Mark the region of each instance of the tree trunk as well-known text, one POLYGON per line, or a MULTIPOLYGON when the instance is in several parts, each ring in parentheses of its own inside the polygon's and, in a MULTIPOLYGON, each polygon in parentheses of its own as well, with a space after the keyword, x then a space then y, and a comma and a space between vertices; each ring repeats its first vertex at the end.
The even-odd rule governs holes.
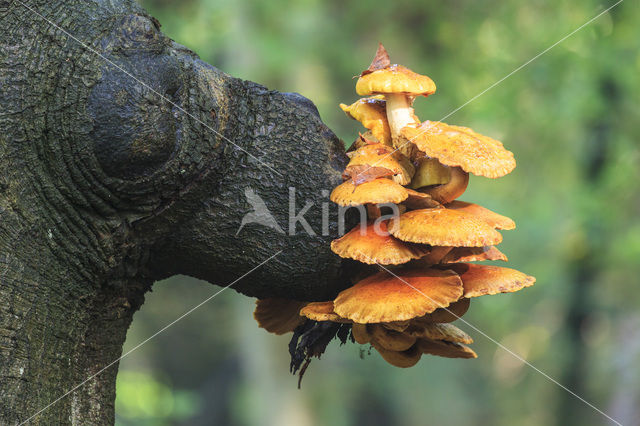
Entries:
POLYGON ((319 300, 331 298, 344 286, 348 267, 330 252, 328 242, 337 235, 337 220, 329 220, 329 232, 321 235, 327 191, 338 184, 346 160, 343 145, 320 119, 312 103, 301 96, 270 91, 254 83, 235 79, 199 60, 197 56, 160 33, 159 23, 133 2, 124 0, 68 1, 0 1, 0 371, 0 424, 113 424, 114 418, 115 376, 127 328, 153 282, 180 272, 224 286, 276 255, 232 287, 248 295, 319 300), (314 206, 305 217, 314 232, 284 232, 250 223, 239 231, 243 215, 252 209, 245 197, 247 187, 260 197, 284 231, 292 208, 297 213, 308 200, 314 206), (295 187, 296 202, 291 204, 290 187, 295 187))
MULTIPOLYGON (((589 348, 585 345, 584 336, 585 327, 598 307, 591 295, 593 288, 598 285, 597 279, 601 278, 603 265, 601 255, 610 251, 606 244, 609 240, 598 216, 585 219, 583 232, 586 236, 580 247, 576 247, 577 254, 567 265, 572 278, 566 320, 568 361, 563 371, 561 382, 576 394, 591 400, 587 386, 587 380, 589 376, 588 359, 589 348)), ((611 118, 616 116, 620 101, 619 90, 614 81, 605 76, 599 81, 602 97, 607 102, 601 107, 604 112, 586 126, 590 131, 591 138, 586 147, 585 161, 583 167, 583 180, 585 187, 581 191, 593 193, 599 190, 611 155, 612 145, 611 130, 614 125, 611 118)), ((586 408, 583 402, 567 392, 562 391, 557 406, 557 425, 576 424, 587 424, 596 413, 586 408)))

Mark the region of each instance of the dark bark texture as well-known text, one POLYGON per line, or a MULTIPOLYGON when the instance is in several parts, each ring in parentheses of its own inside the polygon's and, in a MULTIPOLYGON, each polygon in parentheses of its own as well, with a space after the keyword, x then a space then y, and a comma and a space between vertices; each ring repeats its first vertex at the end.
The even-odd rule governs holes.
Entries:
POLYGON ((234 289, 251 296, 319 300, 334 296, 344 283, 345 267, 330 251, 328 241, 336 236, 335 220, 330 222, 329 235, 321 236, 321 204, 327 201, 327 191, 339 183, 346 158, 342 144, 320 119, 312 103, 299 95, 274 92, 254 83, 236 79, 199 60, 195 54, 162 35, 158 23, 134 2, 124 0, 0 1, 0 424, 113 424, 117 363, 43 411, 39 411, 120 357, 127 328, 153 282, 177 274, 186 274, 225 286, 277 252, 283 252, 234 285, 234 289), (299 231, 293 236, 250 223, 236 236, 243 215, 252 209, 243 194, 248 187, 260 196, 286 232, 289 213, 289 187, 296 188, 296 213, 309 201, 314 204, 305 217, 318 236, 299 231))

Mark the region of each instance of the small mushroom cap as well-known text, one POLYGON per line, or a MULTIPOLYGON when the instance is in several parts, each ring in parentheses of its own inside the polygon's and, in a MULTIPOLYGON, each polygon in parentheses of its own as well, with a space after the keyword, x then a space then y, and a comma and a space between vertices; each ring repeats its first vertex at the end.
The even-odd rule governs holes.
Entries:
POLYGON ((389 179, 383 178, 379 178, 372 181, 360 184, 356 186, 352 181, 347 181, 334 188, 330 196, 331 201, 343 206, 352 206, 361 205, 369 203, 401 203, 409 196, 405 188, 399 184, 389 179))
POLYGON ((465 332, 452 324, 444 323, 423 323, 419 324, 411 324, 403 333, 416 338, 420 338, 434 340, 445 340, 451 342, 469 344, 473 343, 473 339, 465 332))
POLYGON ((427 96, 433 94, 436 90, 436 85, 429 77, 418 74, 401 65, 394 64, 384 68, 379 69, 361 76, 356 83, 356 92, 361 96, 366 96, 378 94, 404 94, 410 96, 427 96))
POLYGON ((386 113, 386 104, 385 100, 377 98, 362 98, 350 105, 340 104, 340 107, 349 117, 358 121, 366 128, 370 130, 375 138, 387 145, 391 145, 391 135, 386 113))
POLYGON ((350 168, 365 166, 364 173, 369 169, 382 168, 390 170, 394 176, 392 179, 401 185, 405 185, 409 183, 415 171, 414 167, 409 160, 400 153, 383 144, 380 143, 376 144, 369 144, 360 148, 354 152, 347 166, 347 172, 350 168))
POLYGON ((371 341, 374 346, 379 346, 385 349, 393 351, 404 351, 409 349, 415 344, 416 338, 409 334, 387 329, 381 324, 372 324, 367 327, 371 329, 371 341))
POLYGON ((378 345, 372 345, 378 351, 385 361, 394 366, 402 368, 408 368, 414 366, 420 360, 422 353, 416 345, 405 351, 394 351, 388 350, 378 345))
POLYGON ((306 319, 300 316, 300 310, 308 303, 298 301, 276 298, 256 300, 256 307, 254 311, 254 317, 260 327, 271 333, 279 335, 294 331, 295 328, 303 323, 306 319))
POLYGON ((503 240, 501 234, 484 222, 467 213, 449 209, 424 209, 411 211, 390 219, 388 229, 392 235, 404 241, 440 246, 469 247, 478 247, 497 244, 503 240))
POLYGON ((512 219, 494 212, 486 208, 479 205, 458 200, 455 200, 445 205, 446 208, 466 212, 484 221, 488 224, 496 229, 505 230, 510 230, 515 229, 516 225, 512 219))
POLYGON ((329 321, 339 323, 350 323, 351 321, 342 318, 334 312, 332 300, 325 302, 313 302, 308 304, 301 309, 299 313, 302 316, 315 321, 329 321))
POLYGON ((443 265, 443 268, 451 269, 458 273, 463 282, 464 290, 464 297, 468 298, 501 293, 515 292, 523 288, 531 286, 535 283, 535 278, 513 269, 495 266, 463 263, 443 265))
POLYGON ((389 234, 387 230, 387 221, 382 221, 377 225, 378 231, 376 233, 376 226, 374 222, 369 223, 363 231, 359 225, 357 226, 342 237, 331 242, 331 250, 342 258, 351 258, 363 263, 388 265, 393 264, 402 264, 407 262, 412 259, 416 259, 428 253, 431 249, 427 246, 407 243, 397 239, 389 234))
POLYGON ((417 348, 424 354, 428 354, 450 358, 477 358, 477 354, 471 349, 461 344, 442 340, 437 340, 419 339, 416 344, 417 348))
POLYGON ((428 156, 436 158, 442 163, 449 166, 459 166, 465 171, 477 175, 492 178, 498 178, 511 172, 515 168, 516 163, 512 153, 504 148, 501 142, 475 132, 469 128, 451 125, 445 123, 432 121, 426 121, 417 127, 408 126, 402 129, 401 133, 403 137, 415 144, 417 148, 428 156))
POLYGON ((438 308, 445 307, 459 299, 462 294, 461 279, 452 271, 425 269, 423 270, 399 270, 395 272, 397 277, 385 271, 380 272, 361 281, 355 285, 341 292, 334 301, 334 309, 341 317, 350 319, 358 323, 376 323, 409 320, 432 312, 438 308))
POLYGON ((498 260, 503 261, 507 261, 509 258, 494 246, 486 246, 484 247, 458 247, 454 248, 441 259, 440 263, 444 264, 451 263, 485 261, 494 261, 498 260))

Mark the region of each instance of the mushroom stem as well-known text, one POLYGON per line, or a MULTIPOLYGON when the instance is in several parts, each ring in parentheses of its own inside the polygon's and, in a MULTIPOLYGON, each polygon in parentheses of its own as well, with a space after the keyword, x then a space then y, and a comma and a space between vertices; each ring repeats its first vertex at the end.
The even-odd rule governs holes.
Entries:
POLYGON ((385 94, 386 104, 386 110, 389 126, 391 131, 392 139, 396 139, 400 133, 401 129, 416 122, 414 116, 414 110, 412 107, 412 101, 411 97, 401 93, 399 94, 393 94, 385 94))
POLYGON ((381 215, 381 211, 377 204, 367 203, 366 206, 369 220, 370 219, 376 219, 380 217, 381 215))

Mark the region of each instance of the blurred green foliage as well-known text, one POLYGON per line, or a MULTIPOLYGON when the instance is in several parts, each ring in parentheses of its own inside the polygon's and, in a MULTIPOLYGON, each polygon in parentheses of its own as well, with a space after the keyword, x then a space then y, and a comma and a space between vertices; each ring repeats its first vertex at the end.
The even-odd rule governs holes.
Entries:
MULTIPOLYGON (((468 104, 477 95, 614 3, 589 0, 508 2, 459 0, 450 2, 377 0, 364 2, 303 0, 298 2, 242 0, 146 0, 141 2, 163 25, 164 32, 225 72, 282 91, 296 91, 315 101, 325 122, 348 144, 361 128, 341 112, 336 104, 356 100, 353 77, 368 65, 379 41, 383 41, 394 61, 433 78, 439 88, 435 95, 415 101, 418 117, 468 126, 499 139, 517 156, 518 168, 500 180, 473 178, 463 200, 476 202, 515 219, 519 228, 506 234, 500 249, 510 257, 510 265, 537 277, 537 285, 518 293, 477 299, 464 319, 624 424, 640 424, 640 292, 640 197, 640 106, 640 7, 631 1, 621 4, 468 104)), ((387 424, 491 425, 606 424, 606 419, 476 331, 459 325, 477 339, 473 346, 480 358, 471 361, 426 358, 408 371, 390 367, 375 353, 361 361, 359 347, 333 345, 322 360, 313 362, 299 392, 288 370, 287 337, 275 337, 257 328, 251 316, 253 301, 228 290, 124 359, 118 382, 117 415, 119 424, 163 425, 168 424, 308 425, 387 424)), ((217 290, 209 285, 182 276, 155 285, 129 333, 125 352, 217 290)))

